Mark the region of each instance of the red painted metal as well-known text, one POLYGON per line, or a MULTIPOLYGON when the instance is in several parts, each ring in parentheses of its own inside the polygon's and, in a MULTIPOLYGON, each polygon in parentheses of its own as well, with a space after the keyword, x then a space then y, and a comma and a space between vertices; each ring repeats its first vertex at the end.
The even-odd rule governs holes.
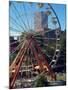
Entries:
POLYGON ((56 75, 55 74, 49 65, 44 54, 43 53, 40 46, 38 44, 35 38, 36 37, 32 37, 32 41, 33 41, 35 45, 38 50, 39 54, 40 53, 42 57, 42 61, 45 61, 45 65, 46 65, 52 78, 52 79, 56 80, 56 75))
POLYGON ((29 47, 30 50, 31 48, 31 52, 32 51, 34 55, 36 60, 38 61, 38 65, 40 66, 40 71, 41 73, 44 69, 43 66, 45 61, 45 66, 47 66, 49 74, 51 75, 52 79, 54 79, 55 81, 56 77, 54 73, 49 65, 45 56, 43 52, 42 51, 41 47, 39 46, 37 41, 36 41, 35 37, 31 36, 28 40, 27 38, 27 42, 24 44, 23 48, 20 49, 22 50, 20 50, 18 55, 13 63, 10 67, 10 72, 13 68, 15 64, 15 73, 14 71, 13 75, 10 76, 10 88, 13 88, 14 86, 14 84, 15 82, 19 71, 22 63, 24 59, 26 56, 27 55, 25 55, 29 47), (39 51, 36 51, 36 47, 37 49, 39 51), (39 56, 40 53, 40 58, 39 56), (16 64, 17 62, 17 66, 16 64))
POLYGON ((20 68, 23 60, 25 57, 26 52, 29 47, 29 46, 31 42, 31 40, 30 40, 27 46, 26 45, 26 49, 25 47, 23 51, 22 50, 23 55, 22 55, 18 64, 16 68, 15 67, 15 72, 13 76, 12 81, 10 83, 10 88, 13 88, 14 86, 14 84, 18 74, 20 68))
POLYGON ((34 45, 30 46, 30 48, 32 51, 34 55, 36 60, 38 61, 38 65, 40 66, 40 71, 44 70, 43 69, 43 63, 41 59, 39 57, 37 52, 34 47, 31 47, 34 45))
POLYGON ((16 57, 12 63, 9 68, 10 73, 12 69, 16 67, 16 64, 19 60, 22 54, 23 49, 24 51, 25 44, 20 50, 17 55, 16 57))

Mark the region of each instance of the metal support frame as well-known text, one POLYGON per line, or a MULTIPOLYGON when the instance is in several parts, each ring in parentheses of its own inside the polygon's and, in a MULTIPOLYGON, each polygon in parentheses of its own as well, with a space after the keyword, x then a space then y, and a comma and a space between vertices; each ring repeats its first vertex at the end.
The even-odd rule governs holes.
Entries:
POLYGON ((41 54, 42 58, 42 61, 45 61, 45 65, 46 65, 52 78, 52 79, 56 80, 56 75, 55 74, 49 65, 44 54, 43 53, 37 42, 35 38, 32 38, 32 39, 34 42, 38 50, 41 54))
MULTIPOLYGON (((10 77, 10 88, 13 88, 14 86, 14 84, 18 74, 20 68, 24 58, 25 58, 25 56, 27 49, 28 49, 31 42, 31 39, 28 43, 28 45, 24 48, 23 49, 22 51, 21 49, 22 56, 20 56, 19 60, 21 60, 17 63, 19 64, 15 67, 15 71, 13 75, 13 76, 10 77)), ((19 55, 20 55, 20 54, 19 53, 19 55)), ((19 57, 19 56, 18 55, 18 57, 19 57)))

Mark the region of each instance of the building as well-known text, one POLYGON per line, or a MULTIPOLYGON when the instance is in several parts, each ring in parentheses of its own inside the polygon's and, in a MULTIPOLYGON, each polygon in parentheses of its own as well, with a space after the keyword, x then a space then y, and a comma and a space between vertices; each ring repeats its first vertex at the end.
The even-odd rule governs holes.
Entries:
POLYGON ((20 41, 20 36, 10 36, 9 39, 10 39, 10 43, 14 42, 15 41, 20 41))
POLYGON ((20 36, 11 36, 9 37, 10 43, 10 52, 12 52, 14 48, 16 48, 19 44, 20 39, 19 41, 20 36), (15 42, 15 43, 14 44, 14 42, 15 42))
POLYGON ((44 13, 46 12, 36 12, 35 15, 35 19, 34 17, 35 21, 34 23, 35 25, 35 31, 44 31, 46 27, 47 29, 48 27, 48 16, 44 13))

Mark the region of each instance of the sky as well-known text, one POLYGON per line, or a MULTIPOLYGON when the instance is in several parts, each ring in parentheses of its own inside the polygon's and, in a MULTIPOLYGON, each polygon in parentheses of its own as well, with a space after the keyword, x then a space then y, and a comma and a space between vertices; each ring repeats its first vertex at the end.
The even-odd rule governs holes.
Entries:
MULTIPOLYGON (((26 3, 27 2, 22 3, 12 2, 11 4, 10 2, 9 13, 9 18, 10 22, 9 25, 10 29, 9 27, 10 31, 10 35, 18 35, 22 33, 17 31, 23 31, 21 32, 25 31, 29 31, 30 29, 34 30, 34 13, 37 12, 41 12, 42 11, 46 12, 47 9, 46 9, 48 5, 46 2, 42 8, 38 8, 37 3, 35 3, 29 4, 28 2, 26 3)), ((59 19, 62 31, 63 30, 65 30, 66 20, 65 21, 66 17, 66 5, 62 4, 51 4, 51 5, 55 11, 59 19)), ((52 28, 54 27, 52 23, 51 22, 51 17, 56 15, 54 15, 54 14, 52 11, 53 14, 51 16, 48 16, 49 19, 48 22, 49 27, 52 28)), ((57 25, 58 27, 58 24, 57 25)))

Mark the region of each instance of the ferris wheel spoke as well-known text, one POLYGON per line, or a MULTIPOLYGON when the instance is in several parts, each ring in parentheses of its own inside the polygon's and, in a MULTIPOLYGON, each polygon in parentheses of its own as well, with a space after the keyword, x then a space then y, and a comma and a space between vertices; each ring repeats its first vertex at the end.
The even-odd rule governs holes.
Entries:
MULTIPOLYGON (((12 68, 16 62, 16 61, 18 57, 22 52, 21 52, 25 47, 26 46, 25 41, 24 41, 22 45, 22 46, 18 52, 18 53, 14 60, 10 66, 10 68, 12 68)), ((11 55, 13 55, 12 53, 11 55)))
POLYGON ((56 30, 57 29, 51 29, 53 30, 44 31, 44 34, 52 32, 56 30))
POLYGON ((14 22, 15 23, 22 29, 25 30, 23 26, 18 23, 12 16, 10 16, 10 20, 11 18, 14 22))
POLYGON ((16 11, 13 11, 15 15, 16 20, 15 18, 14 20, 14 18, 10 16, 14 22, 15 24, 16 22, 22 29, 23 27, 24 32, 25 30, 23 26, 22 27, 21 21, 15 12, 16 11), (20 23, 17 23, 18 21, 20 23))
POLYGON ((23 2, 23 6, 22 4, 24 11, 24 12, 27 22, 29 29, 30 31, 30 26, 28 18, 26 9, 24 4, 23 2))
POLYGON ((10 30, 21 33, 23 33, 17 29, 13 27, 9 27, 10 30))
POLYGON ((32 3, 28 3, 30 4, 30 14, 32 17, 30 21, 31 26, 31 30, 34 30, 34 26, 33 28, 34 22, 34 14, 32 8, 32 3), (32 26, 32 24, 33 24, 33 25, 32 26))
POLYGON ((40 47, 45 48, 44 52, 45 51, 47 51, 47 49, 54 50, 56 48, 53 46, 49 46, 48 44, 44 43, 40 44, 42 43, 37 41, 40 47))
POLYGON ((56 30, 57 29, 54 30, 53 28, 52 30, 48 30, 36 32, 34 32, 34 35, 35 37, 42 36, 42 32, 43 33, 45 34, 43 35, 48 34, 51 32, 56 30))
POLYGON ((56 38, 50 38, 47 37, 43 38, 43 40, 56 40, 56 38))
POLYGON ((56 38, 53 38, 49 37, 51 38, 47 37, 35 37, 36 39, 41 40, 56 40, 56 38))
MULTIPOLYGON (((32 21, 33 21, 31 16, 30 21, 30 26, 29 27, 31 31, 32 28, 32 21)), ((32 8, 28 8, 30 9, 30 17, 32 14, 32 8)))
POLYGON ((10 24, 9 24, 11 27, 11 24, 15 26, 17 29, 22 30, 23 29, 24 30, 24 28, 21 28, 23 27, 18 23, 20 22, 17 22, 12 16, 8 16, 10 17, 10 24))
MULTIPOLYGON (((23 15, 24 12, 22 10, 22 6, 20 4, 20 8, 21 12, 20 17, 22 18, 22 22, 24 22, 24 27, 25 25, 26 30, 28 30, 28 26, 26 24, 25 20, 23 20, 24 16, 23 18, 24 14, 23 15)), ((18 3, 19 3, 19 2, 18 1, 18 3)))
POLYGON ((25 31, 28 29, 27 26, 23 20, 23 19, 20 14, 17 8, 14 4, 13 2, 13 5, 15 9, 16 10, 19 17, 25 28, 25 31))
POLYGON ((15 41, 9 44, 12 45, 18 43, 19 43, 19 41, 15 41))
POLYGON ((18 43, 20 43, 24 41, 25 40, 20 40, 22 41, 15 41, 9 44, 12 45, 18 43))
MULTIPOLYGON (((49 42, 49 41, 51 42, 55 41, 53 42, 56 42, 56 38, 50 38, 38 37, 39 38, 35 37, 37 41, 41 44, 45 46, 48 46, 49 42)), ((50 43, 51 44, 53 43, 50 43)))
POLYGON ((26 11, 24 4, 24 2, 19 2, 17 3, 22 3, 23 5, 22 4, 24 11, 23 13, 21 5, 20 7, 22 15, 19 14, 19 15, 21 18, 24 25, 27 29, 25 30, 28 30, 30 26, 29 25, 28 19, 26 11), (25 21, 23 21, 23 17, 22 17, 24 12, 25 15, 23 15, 27 17, 25 17, 27 20, 28 27, 25 23, 25 21))
POLYGON ((39 40, 36 41, 40 44, 38 45, 47 46, 48 46, 48 44, 43 42, 39 40))
MULTIPOLYGON (((20 16, 21 16, 21 18, 24 18, 23 15, 26 16, 26 14, 24 15, 22 10, 22 6, 20 6, 20 9, 21 9, 21 15, 20 16)), ((27 31, 29 29, 29 25, 27 26, 27 31)), ((24 24, 25 24, 25 20, 24 20, 24 24)), ((25 12, 25 10, 24 11, 25 12)), ((28 22, 28 21, 27 22, 28 22)), ((28 24, 28 23, 27 23, 28 24)), ((26 25, 25 25, 26 26, 26 25)))
POLYGON ((22 29, 19 24, 15 21, 11 20, 11 17, 10 20, 10 25, 9 23, 10 27, 12 23, 12 27, 14 25, 16 28, 22 31, 22 29))
POLYGON ((51 42, 50 44, 48 43, 46 44, 43 39, 43 42, 42 42, 36 39, 37 43, 39 41, 39 44, 43 43, 42 44, 43 46, 50 49, 55 49, 56 45, 51 45, 51 42))
POLYGON ((11 55, 15 53, 20 47, 21 49, 21 47, 23 43, 24 42, 21 43, 15 48, 14 49, 11 53, 11 55))

